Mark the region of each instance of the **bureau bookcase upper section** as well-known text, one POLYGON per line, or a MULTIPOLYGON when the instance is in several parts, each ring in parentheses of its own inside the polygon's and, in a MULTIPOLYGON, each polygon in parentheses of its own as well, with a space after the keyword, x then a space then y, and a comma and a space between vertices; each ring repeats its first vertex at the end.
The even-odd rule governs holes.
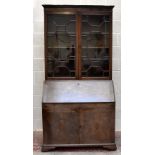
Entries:
POLYGON ((112 12, 113 6, 84 6, 58 5, 43 5, 44 9, 44 28, 45 50, 45 79, 79 79, 103 79, 112 80, 112 12))

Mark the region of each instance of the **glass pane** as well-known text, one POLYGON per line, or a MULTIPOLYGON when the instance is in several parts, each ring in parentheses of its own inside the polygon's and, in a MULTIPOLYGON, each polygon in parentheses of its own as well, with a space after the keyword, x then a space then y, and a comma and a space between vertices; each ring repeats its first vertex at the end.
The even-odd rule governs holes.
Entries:
POLYGON ((63 33, 65 34, 57 34, 56 32, 56 34, 48 36, 48 48, 72 48, 70 47, 75 46, 75 38, 76 40, 75 36, 73 36, 63 33))
POLYGON ((103 35, 99 33, 92 34, 90 33, 86 35, 82 35, 82 47, 85 48, 87 47, 88 48, 94 47, 93 48, 95 47, 98 48, 105 48, 109 47, 109 39, 108 35, 103 35))
POLYGON ((51 14, 53 15, 48 15, 48 19, 47 17, 48 23, 48 32, 54 32, 52 33, 58 32, 62 32, 75 33, 75 15, 61 15, 51 14))
POLYGON ((83 49, 82 56, 82 76, 85 77, 96 77, 109 76, 109 49, 107 48, 96 48, 92 49, 94 48, 89 49, 85 48, 87 49, 83 49))
POLYGON ((75 50, 76 44, 75 40, 76 40, 75 20, 75 16, 73 15, 48 15, 48 19, 47 17, 48 23, 47 29, 48 39, 48 43, 47 41, 48 49, 48 77, 75 77, 75 50))
POLYGON ((109 28, 110 20, 109 16, 101 15, 83 15, 82 18, 82 34, 93 33, 102 33, 106 34, 104 33, 109 33, 110 29, 109 28))
POLYGON ((82 67, 82 77, 105 77, 109 76, 109 36, 110 30, 109 28, 110 24, 110 20, 109 16, 99 15, 83 15, 82 18, 82 34, 81 32, 82 40, 82 67))

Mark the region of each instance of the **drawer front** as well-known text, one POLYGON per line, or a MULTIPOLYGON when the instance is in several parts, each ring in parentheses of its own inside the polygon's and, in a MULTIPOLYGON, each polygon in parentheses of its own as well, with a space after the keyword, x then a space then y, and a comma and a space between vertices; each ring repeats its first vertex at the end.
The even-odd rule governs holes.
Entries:
POLYGON ((109 143, 113 143, 115 140, 115 105, 112 103, 107 103, 105 104, 86 104, 81 107, 80 114, 80 136, 80 143, 83 144, 92 144, 109 143))
POLYGON ((64 104, 45 104, 43 107, 43 129, 44 139, 43 137, 44 144, 78 144, 79 142, 79 114, 77 110, 75 109, 78 109, 78 105, 64 104))

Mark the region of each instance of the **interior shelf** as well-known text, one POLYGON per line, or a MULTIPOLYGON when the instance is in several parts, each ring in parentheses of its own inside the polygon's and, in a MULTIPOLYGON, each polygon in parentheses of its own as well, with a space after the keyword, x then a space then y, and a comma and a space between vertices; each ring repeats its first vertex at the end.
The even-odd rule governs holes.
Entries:
POLYGON ((51 49, 56 48, 57 49, 62 48, 66 49, 67 48, 75 49, 75 47, 73 48, 74 47, 69 47, 65 46, 67 47, 48 47, 48 49, 51 49))
POLYGON ((60 34, 65 35, 76 36, 76 35, 75 31, 74 33, 70 33, 69 31, 69 33, 65 31, 66 32, 47 32, 47 36, 52 36, 58 34, 59 35, 60 34))
POLYGON ((96 49, 101 48, 110 48, 108 47, 84 47, 84 46, 81 48, 98 48, 96 49))
POLYGON ((94 31, 89 31, 91 32, 82 32, 81 36, 82 34, 82 36, 87 35, 97 34, 104 35, 109 35, 109 33, 107 32, 94 31))

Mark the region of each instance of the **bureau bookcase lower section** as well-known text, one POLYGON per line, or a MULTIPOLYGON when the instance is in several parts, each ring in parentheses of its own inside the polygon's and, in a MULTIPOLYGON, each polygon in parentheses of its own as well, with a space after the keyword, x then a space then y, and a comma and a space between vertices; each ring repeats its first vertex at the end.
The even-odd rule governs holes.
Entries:
POLYGON ((44 103, 42 104, 43 114, 43 142, 42 151, 49 151, 58 147, 86 147, 90 146, 92 147, 101 146, 106 149, 116 150, 115 139, 115 103, 44 103))

